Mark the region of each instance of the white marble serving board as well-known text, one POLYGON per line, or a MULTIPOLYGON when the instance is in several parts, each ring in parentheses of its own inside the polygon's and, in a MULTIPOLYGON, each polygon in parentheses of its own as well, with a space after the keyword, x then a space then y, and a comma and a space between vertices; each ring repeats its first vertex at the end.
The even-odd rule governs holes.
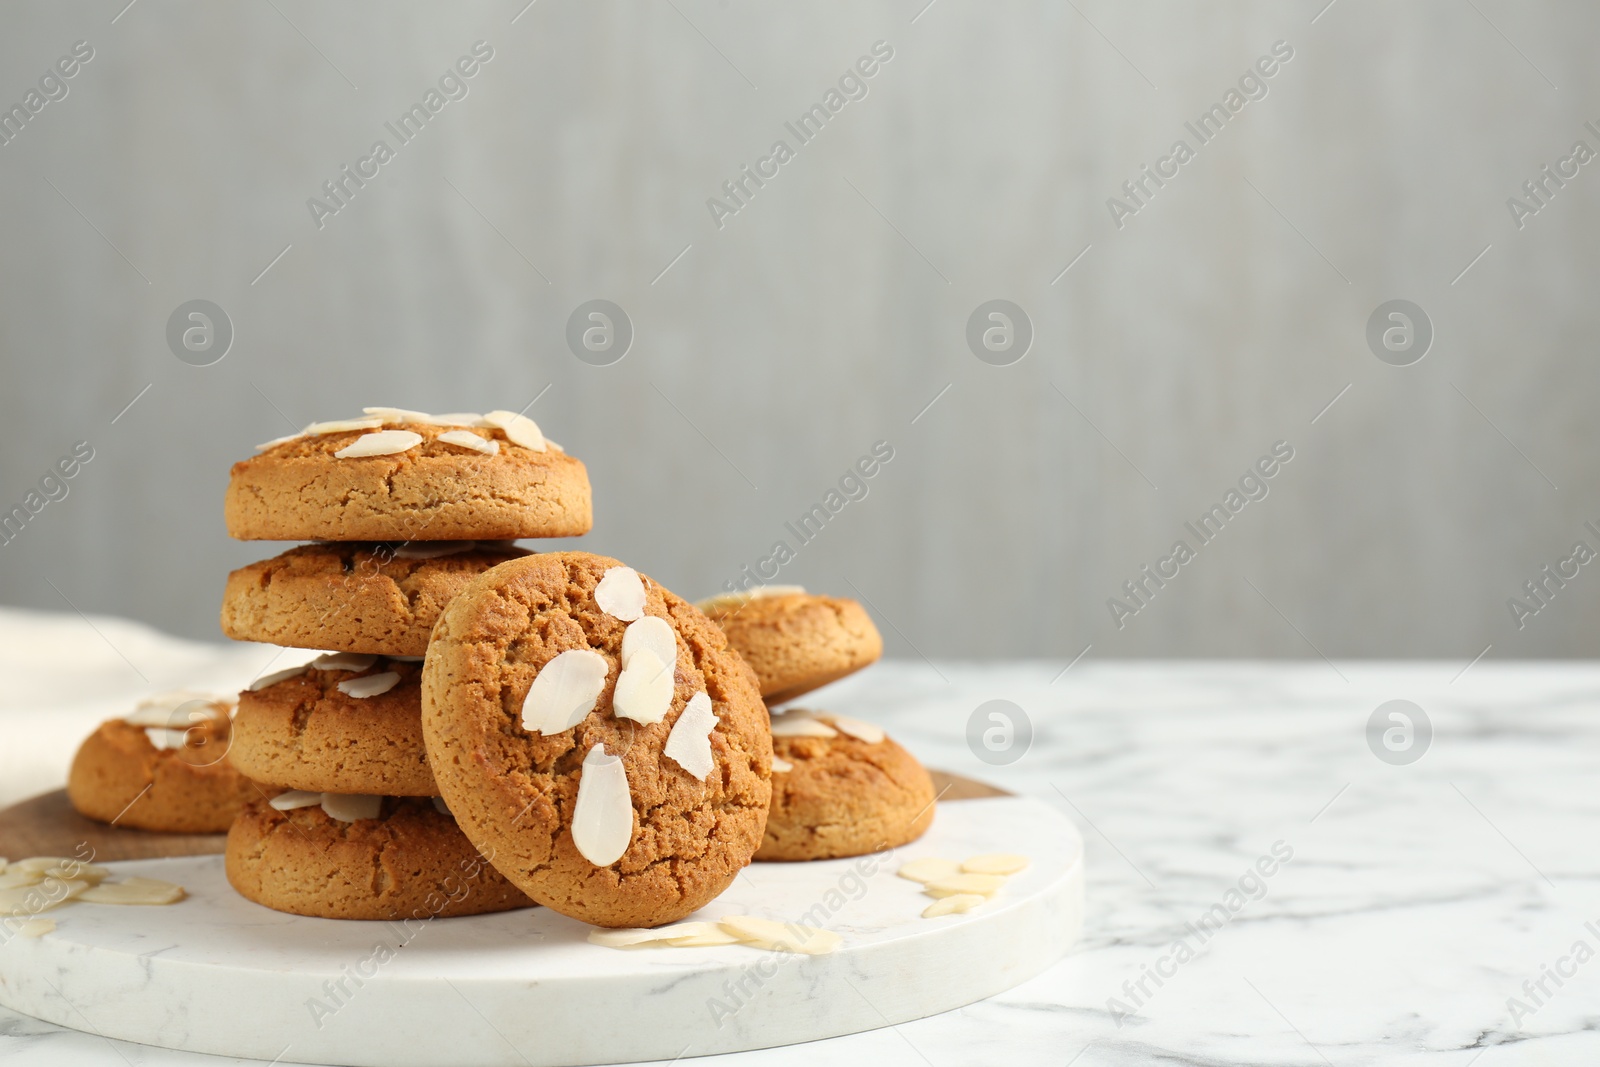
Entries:
POLYGON ((191 897, 175 907, 136 908, 70 904, 51 913, 59 928, 39 939, 13 937, 0 948, 0 1004, 28 1015, 103 1036, 178 1049, 282 1062, 398 1067, 427 1064, 492 1065, 596 1064, 697 1056, 782 1045, 867 1030, 943 1012, 1017 985, 1055 963, 1076 940, 1082 925, 1084 881, 1082 838, 1062 813, 1034 799, 1006 797, 944 803, 925 837, 896 851, 851 860, 750 866, 723 895, 692 918, 745 914, 823 926, 844 935, 843 947, 829 956, 806 957, 733 946, 616 950, 590 945, 587 926, 546 909, 398 924, 311 919, 278 913, 243 900, 228 887, 219 855, 110 864, 120 874, 140 874, 183 883, 191 897), (994 851, 1019 852, 1034 861, 989 903, 968 914, 922 920, 929 898, 894 871, 918 855, 957 858, 994 851))

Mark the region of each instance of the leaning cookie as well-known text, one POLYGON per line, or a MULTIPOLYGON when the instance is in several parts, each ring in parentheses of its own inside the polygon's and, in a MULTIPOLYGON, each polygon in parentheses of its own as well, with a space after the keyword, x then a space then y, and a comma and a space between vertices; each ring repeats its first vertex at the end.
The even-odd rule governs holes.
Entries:
POLYGON ((238 539, 361 541, 509 540, 580 535, 592 527, 590 486, 584 464, 546 441, 533 421, 507 411, 487 415, 435 416, 392 409, 370 409, 368 418, 315 424, 299 435, 266 444, 256 457, 234 464, 223 509, 229 534, 238 539))
POLYGON ((928 771, 908 752, 873 725, 840 716, 795 710, 773 716, 774 749, 772 802, 762 844, 754 859, 761 861, 817 860, 861 855, 903 845, 923 835, 933 820, 936 794, 928 771))
POLYGON ((854 600, 808 594, 797 586, 759 588, 749 593, 726 594, 700 601, 697 606, 724 630, 732 647, 752 666, 759 680, 763 697, 770 706, 786 702, 872 664, 882 655, 882 638, 864 608, 854 600))
POLYGON ((219 833, 226 830, 247 801, 271 795, 238 771, 228 760, 231 726, 228 699, 177 692, 148 700, 128 717, 105 722, 81 744, 69 771, 67 790, 71 805, 85 817, 124 828, 175 833, 219 833))
POLYGON ((451 817, 428 799, 287 793, 271 803, 259 801, 248 804, 228 832, 224 865, 230 885, 245 898, 277 911, 335 919, 396 920, 481 914, 531 906, 531 902, 479 855, 451 817))
POLYGON ((423 672, 423 726, 428 755, 443 796, 468 835, 507 877, 540 904, 597 926, 658 926, 691 913, 720 894, 750 860, 760 842, 769 800, 770 734, 754 676, 715 626, 688 603, 614 559, 578 552, 555 552, 509 561, 477 578, 450 603, 435 630, 423 672))
POLYGON ((232 764, 251 779, 289 789, 399 796, 434 796, 439 794, 428 764, 421 728, 420 663, 347 653, 321 657, 294 673, 284 672, 261 680, 268 683, 241 693, 233 725, 232 764))
POLYGON ((400 544, 322 543, 302 546, 231 572, 225 587, 221 612, 223 634, 236 640, 361 653, 420 656, 425 653, 431 630, 445 604, 476 575, 526 551, 500 542, 447 541, 400 544))

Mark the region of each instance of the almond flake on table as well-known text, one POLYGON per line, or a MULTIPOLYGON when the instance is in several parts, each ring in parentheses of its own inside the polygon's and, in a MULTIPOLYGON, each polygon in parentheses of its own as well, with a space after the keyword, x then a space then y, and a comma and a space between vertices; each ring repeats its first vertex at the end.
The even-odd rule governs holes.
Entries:
POLYGON ((992 853, 973 856, 961 863, 961 871, 969 873, 1008 876, 1019 872, 1029 866, 1030 860, 1025 856, 1003 853, 992 853))
POLYGON ((961 873, 960 864, 953 860, 930 856, 916 858, 905 863, 895 872, 899 877, 925 884, 934 881, 961 873))
POLYGON ((936 897, 941 897, 959 894, 978 894, 986 896, 994 895, 1004 883, 1005 878, 999 875, 967 873, 959 873, 932 880, 924 884, 924 893, 936 897))
POLYGON ((978 894, 954 894, 934 900, 920 915, 924 918, 933 918, 949 914, 964 913, 987 902, 988 897, 978 894))
POLYGON ((605 657, 590 649, 575 649, 562 652, 545 664, 535 677, 523 702, 521 722, 525 729, 547 735, 563 732, 575 726, 593 711, 609 674, 609 664, 605 657))
POLYGON ((595 589, 594 600, 601 610, 625 622, 639 620, 644 614, 646 594, 642 579, 632 567, 617 566, 606 569, 595 589))
POLYGON ((381 430, 365 434, 350 444, 334 453, 335 458, 366 458, 404 453, 422 443, 422 436, 412 431, 400 430, 381 430))
POLYGON ((608 755, 603 744, 595 744, 588 752, 583 762, 570 830, 573 842, 580 854, 596 867, 606 867, 617 861, 627 850, 633 834, 634 812, 625 769, 620 755, 608 755))
POLYGON ((455 429, 438 435, 436 440, 449 444, 469 449, 487 455, 497 455, 500 451, 499 441, 488 440, 466 429, 455 429))
POLYGON ((672 759, 691 775, 703 782, 715 766, 710 739, 711 732, 718 723, 711 699, 705 691, 698 691, 691 697, 673 727, 663 748, 663 755, 672 759))
POLYGON ((185 899, 186 893, 182 886, 163 881, 134 876, 119 882, 105 882, 82 892, 77 899, 85 903, 131 906, 159 906, 173 904, 185 899))
POLYGON ((520 414, 503 410, 496 410, 485 414, 482 419, 486 425, 502 430, 510 442, 533 451, 542 452, 546 451, 546 442, 539 427, 532 419, 520 414))
POLYGON ((592 928, 587 938, 590 943, 612 948, 626 948, 648 944, 669 942, 675 939, 699 936, 720 931, 720 926, 714 922, 690 921, 653 928, 592 928))
POLYGON ((727 916, 718 921, 723 928, 738 937, 741 943, 774 951, 783 951, 809 955, 831 954, 842 942, 841 936, 831 931, 750 916, 727 916))

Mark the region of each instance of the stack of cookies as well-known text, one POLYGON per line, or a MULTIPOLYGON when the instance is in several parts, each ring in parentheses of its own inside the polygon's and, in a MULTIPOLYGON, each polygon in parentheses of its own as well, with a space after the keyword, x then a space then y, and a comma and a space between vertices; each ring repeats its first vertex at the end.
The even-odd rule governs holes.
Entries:
POLYGON ((444 803, 426 751, 422 726, 422 665, 435 624, 451 600, 481 574, 529 554, 510 543, 518 539, 581 535, 593 522, 585 465, 545 439, 534 421, 513 412, 435 415, 401 409, 367 408, 363 418, 313 424, 301 433, 262 445, 257 456, 234 465, 224 507, 228 530, 237 539, 311 542, 230 574, 220 616, 230 638, 326 651, 307 665, 263 675, 238 697, 229 760, 239 773, 272 788, 244 804, 228 835, 226 869, 234 889, 253 901, 278 910, 330 918, 385 919, 476 914, 529 905, 530 900, 481 856, 444 803))
POLYGON ((782 705, 874 663, 882 654, 882 639, 865 609, 854 600, 809 594, 799 586, 764 586, 699 601, 698 608, 722 628, 730 644, 754 670, 763 699, 769 707, 774 756, 772 798, 764 836, 755 860, 790 861, 844 858, 896 847, 916 839, 931 825, 936 797, 931 777, 916 758, 872 723, 805 709, 776 710, 782 705))

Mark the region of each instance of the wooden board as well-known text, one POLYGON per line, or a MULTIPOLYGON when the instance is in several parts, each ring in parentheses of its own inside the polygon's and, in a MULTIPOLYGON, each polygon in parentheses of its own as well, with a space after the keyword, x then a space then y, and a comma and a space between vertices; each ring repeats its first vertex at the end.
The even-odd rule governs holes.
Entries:
MULTIPOLYGON (((168 834, 113 827, 87 819, 71 808, 65 790, 53 791, 0 810, 0 855, 14 860, 34 855, 87 856, 90 848, 95 861, 113 861, 215 854, 223 853, 226 834, 168 834)), ((934 785, 943 802, 958 800, 1009 795, 1006 791, 959 775, 933 770, 934 785)))

